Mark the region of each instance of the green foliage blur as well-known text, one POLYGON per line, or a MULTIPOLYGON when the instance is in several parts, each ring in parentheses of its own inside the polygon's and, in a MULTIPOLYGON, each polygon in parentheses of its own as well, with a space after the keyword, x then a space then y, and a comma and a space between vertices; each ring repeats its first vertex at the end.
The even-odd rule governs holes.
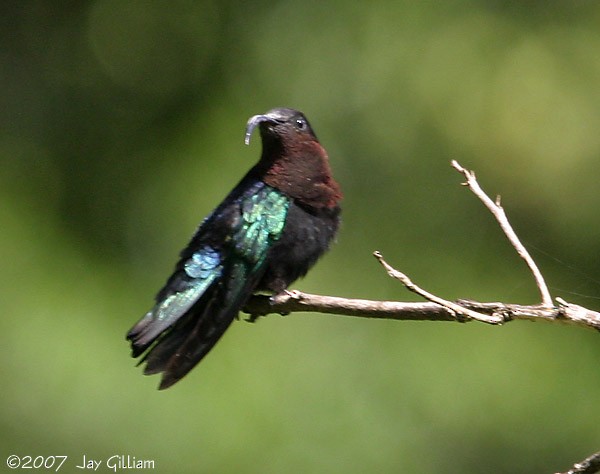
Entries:
POLYGON ((574 327, 514 322, 503 327, 382 321, 314 314, 272 315, 253 325, 236 321, 218 346, 188 377, 168 391, 157 392, 158 377, 144 377, 130 357, 124 334, 150 306, 196 226, 258 158, 261 143, 242 144, 246 118, 279 105, 304 110, 330 156, 333 170, 345 193, 342 231, 334 248, 295 288, 323 294, 378 299, 417 300, 389 277, 370 255, 375 249, 422 286, 444 297, 528 303, 540 300, 532 278, 482 204, 460 185, 461 177, 448 165, 452 158, 475 171, 484 189, 501 200, 513 225, 538 262, 555 296, 595 309, 600 309, 600 6, 599 2, 458 0, 444 2, 238 1, 22 1, 4 1, 0 7, 0 280, 2 387, 0 442, 2 455, 69 455, 62 472, 75 472, 83 457, 105 460, 114 453, 155 460, 154 472, 185 473, 549 473, 564 469, 600 448, 600 334, 574 327))

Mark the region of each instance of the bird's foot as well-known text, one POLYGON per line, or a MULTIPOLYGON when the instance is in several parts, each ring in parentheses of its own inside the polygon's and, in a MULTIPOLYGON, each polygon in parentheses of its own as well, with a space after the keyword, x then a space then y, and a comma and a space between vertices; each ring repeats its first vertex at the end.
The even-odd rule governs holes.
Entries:
MULTIPOLYGON (((280 292, 272 295, 268 297, 268 304, 272 307, 276 307, 292 299, 297 301, 302 299, 302 293, 297 290, 289 290, 285 289, 280 292)), ((245 321, 253 323, 257 321, 260 317, 268 315, 270 311, 266 309, 258 309, 259 312, 251 313, 247 311, 250 314, 248 318, 245 318, 245 321)), ((290 314, 290 311, 277 311, 275 310, 271 312, 277 312, 283 316, 290 314)), ((259 294, 258 298, 265 298, 267 297, 259 294)))
POLYGON ((283 298, 288 298, 296 300, 300 300, 302 297, 302 293, 298 290, 290 290, 284 289, 284 290, 277 294, 272 296, 271 298, 275 298, 279 297, 280 299, 283 298))
MULTIPOLYGON (((280 292, 274 295, 272 295, 269 299, 271 305, 274 306, 285 302, 289 299, 297 300, 301 299, 301 293, 297 290, 289 290, 285 289, 280 292)), ((290 314, 290 311, 280 311, 279 314, 283 316, 290 314)))

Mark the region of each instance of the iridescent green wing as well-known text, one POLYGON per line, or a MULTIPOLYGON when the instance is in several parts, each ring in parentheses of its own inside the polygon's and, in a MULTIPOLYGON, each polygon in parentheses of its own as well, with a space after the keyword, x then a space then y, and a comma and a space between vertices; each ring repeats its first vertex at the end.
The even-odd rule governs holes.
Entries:
POLYGON ((264 261, 272 244, 279 239, 284 228, 290 200, 279 191, 261 183, 262 187, 255 192, 243 197, 240 204, 241 214, 237 228, 233 235, 234 250, 232 258, 242 258, 248 266, 248 270, 259 268, 264 261))

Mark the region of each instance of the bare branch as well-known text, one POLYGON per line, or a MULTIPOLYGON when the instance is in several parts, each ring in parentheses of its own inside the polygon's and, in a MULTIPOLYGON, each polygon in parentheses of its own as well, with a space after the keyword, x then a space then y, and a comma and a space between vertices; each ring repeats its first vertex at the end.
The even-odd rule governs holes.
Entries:
POLYGON ((377 319, 405 320, 420 321, 459 321, 454 314, 442 306, 432 303, 421 303, 386 301, 380 301, 361 299, 350 299, 338 297, 324 296, 295 291, 288 293, 281 293, 271 297, 264 295, 253 295, 242 310, 255 318, 272 313, 287 314, 295 312, 314 312, 377 319))
POLYGON ((581 461, 575 464, 570 470, 563 473, 556 473, 559 474, 592 474, 600 472, 600 452, 598 452, 581 461))
MULTIPOLYGON (((252 315, 251 320, 270 314, 288 314, 298 312, 320 313, 377 319, 385 319, 403 321, 425 321, 470 322, 470 318, 457 318, 453 311, 436 303, 429 302, 425 303, 369 300, 365 299, 351 299, 339 297, 325 296, 294 291, 290 293, 282 293, 271 297, 264 295, 255 295, 250 298, 243 309, 245 313, 252 315)), ((507 322, 514 320, 539 321, 554 323, 563 323, 600 331, 600 314, 582 307, 567 303, 556 308, 547 308, 541 305, 524 305, 495 302, 480 302, 469 300, 457 300, 455 304, 507 322)))
POLYGON ((503 209, 500 204, 501 200, 498 195, 495 202, 491 200, 478 184, 475 173, 464 168, 456 161, 452 160, 451 164, 456 170, 465 176, 466 180, 464 184, 476 195, 495 217, 503 231, 520 257, 524 259, 533 275, 541 295, 542 303, 545 307, 553 307, 552 298, 544 279, 539 269, 524 246, 523 246, 509 222, 503 209))
POLYGON ((600 313, 596 312, 575 304, 569 303, 562 299, 557 297, 556 300, 559 304, 560 316, 570 321, 577 322, 581 321, 586 325, 593 326, 600 330, 600 313))
POLYGON ((370 318, 421 321, 447 321, 464 322, 475 320, 490 324, 499 324, 513 320, 560 322, 600 330, 600 313, 588 309, 556 298, 558 305, 554 305, 544 279, 535 263, 519 240, 511 226, 501 205, 501 199, 498 195, 494 203, 479 186, 473 172, 465 169, 454 160, 451 165, 464 175, 468 181, 464 185, 469 187, 492 213, 518 253, 526 262, 533 274, 542 298, 542 303, 538 305, 525 305, 495 302, 479 302, 465 299, 452 302, 431 294, 413 283, 408 276, 390 266, 378 251, 374 254, 390 276, 402 282, 406 288, 431 302, 425 303, 417 303, 355 299, 309 294, 296 291, 287 291, 271 297, 260 295, 251 296, 243 310, 251 315, 250 320, 272 313, 287 314, 300 311, 325 313, 370 318))
MULTIPOLYGON (((428 300, 428 303, 417 303, 355 299, 316 295, 292 291, 285 291, 274 296, 254 295, 248 301, 243 310, 251 315, 250 321, 255 321, 258 317, 271 313, 287 314, 298 311, 326 313, 369 318, 421 321, 443 321, 466 322, 474 320, 490 324, 500 324, 513 320, 521 320, 559 322, 600 330, 600 313, 567 302, 560 298, 556 298, 557 305, 553 304, 549 290, 539 269, 515 233, 501 205, 501 199, 499 194, 493 202, 483 191, 476 180, 474 172, 465 169, 453 159, 452 166, 466 177, 465 185, 477 196, 492 213, 519 256, 524 259, 533 275, 540 293, 542 302, 537 305, 523 305, 494 302, 484 303, 470 300, 448 301, 432 294, 416 285, 408 276, 389 265, 379 251, 373 254, 391 277, 398 280, 409 290, 428 300)), ((600 451, 573 466, 570 470, 561 474, 591 474, 600 472, 600 451)))

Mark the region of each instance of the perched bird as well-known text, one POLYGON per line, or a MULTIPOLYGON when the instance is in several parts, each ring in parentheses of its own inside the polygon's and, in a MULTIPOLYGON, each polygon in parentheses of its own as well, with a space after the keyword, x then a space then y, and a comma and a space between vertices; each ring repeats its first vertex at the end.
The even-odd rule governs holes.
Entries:
POLYGON ((214 346, 252 294, 256 292, 280 293, 298 278, 303 276, 329 247, 339 227, 341 191, 331 172, 326 151, 322 147, 305 116, 299 111, 287 108, 275 108, 263 115, 255 115, 247 121, 245 143, 249 144, 252 132, 258 125, 262 140, 262 154, 258 162, 210 215, 206 217, 184 250, 174 272, 156 297, 156 305, 126 334, 131 343, 133 357, 144 356, 139 363, 146 362, 144 374, 163 373, 159 389, 168 388, 187 374, 214 346))

